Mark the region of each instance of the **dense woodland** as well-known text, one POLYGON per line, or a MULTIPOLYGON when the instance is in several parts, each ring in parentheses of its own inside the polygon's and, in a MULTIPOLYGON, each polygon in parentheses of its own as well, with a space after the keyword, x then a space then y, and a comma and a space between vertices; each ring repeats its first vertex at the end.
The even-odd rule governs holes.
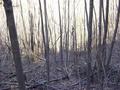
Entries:
POLYGON ((0 0, 0 90, 120 90, 120 21, 119 23, 120 15, 120 0, 0 0))

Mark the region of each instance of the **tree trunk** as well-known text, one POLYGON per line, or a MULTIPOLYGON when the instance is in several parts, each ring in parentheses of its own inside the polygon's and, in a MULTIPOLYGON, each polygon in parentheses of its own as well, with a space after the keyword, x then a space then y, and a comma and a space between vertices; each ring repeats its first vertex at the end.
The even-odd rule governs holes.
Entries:
POLYGON ((107 0, 106 3, 106 15, 104 23, 104 34, 103 38, 102 51, 103 63, 105 66, 106 58, 106 42, 108 29, 108 22, 109 8, 109 0, 107 0))
MULTIPOLYGON (((43 21, 43 13, 42 15, 43 11, 42 13, 41 1, 39 0, 39 6, 40 14, 41 24, 42 36, 44 46, 45 46, 45 34, 43 21)), ((44 47, 44 48, 45 48, 46 47, 44 47)))
POLYGON ((48 30, 48 26, 47 17, 47 13, 46 0, 44 0, 44 8, 45 22, 45 56, 47 67, 47 78, 49 83, 50 77, 49 79, 50 74, 49 76, 50 69, 49 64, 49 43, 48 30))
POLYGON ((69 29, 70 17, 70 1, 68 0, 68 27, 67 25, 68 28, 66 34, 66 63, 68 67, 69 57, 69 29))
POLYGON ((119 21, 120 17, 120 0, 119 1, 118 12, 117 13, 116 24, 113 36, 110 49, 107 62, 106 66, 108 67, 111 61, 112 53, 115 41, 117 32, 118 30, 119 21))
POLYGON ((13 56, 15 65, 17 78, 19 86, 19 89, 21 90, 25 90, 25 78, 24 78, 22 65, 20 53, 19 45, 18 41, 16 28, 15 23, 13 12, 13 9, 11 0, 3 0, 4 4, 4 7, 6 15, 7 21, 7 25, 9 29, 9 32, 11 43, 13 56))
POLYGON ((61 16, 60 5, 60 1, 58 0, 58 5, 59 17, 59 22, 60 34, 60 54, 61 64, 63 67, 63 52, 62 39, 62 32, 63 34, 62 29, 61 20, 61 16))
POLYGON ((99 0, 100 4, 99 5, 99 27, 98 25, 99 29, 99 39, 97 51, 97 56, 96 57, 97 61, 98 75, 98 80, 100 85, 99 90, 103 90, 103 84, 102 80, 103 82, 102 78, 102 74, 101 69, 103 72, 102 66, 102 62, 103 64, 101 57, 101 35, 102 21, 102 10, 103 0, 99 0))
POLYGON ((88 68, 87 75, 88 79, 87 77, 88 82, 87 86, 87 90, 90 90, 91 77, 92 73, 91 63, 92 59, 91 55, 92 43, 92 28, 93 14, 93 6, 94 0, 90 0, 89 14, 89 18, 88 29, 88 48, 87 46, 88 53, 88 57, 87 62, 88 68))
POLYGON ((34 61, 34 29, 33 31, 34 28, 33 17, 32 13, 29 13, 30 19, 29 24, 30 22, 30 44, 31 48, 30 46, 32 53, 32 55, 31 60, 34 61))

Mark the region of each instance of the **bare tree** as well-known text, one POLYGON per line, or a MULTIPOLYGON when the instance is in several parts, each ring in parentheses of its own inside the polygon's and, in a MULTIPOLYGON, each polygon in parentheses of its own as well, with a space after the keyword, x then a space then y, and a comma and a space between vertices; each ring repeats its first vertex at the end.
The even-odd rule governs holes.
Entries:
POLYGON ((70 26, 69 28, 70 20, 70 0, 68 0, 68 4, 67 2, 68 6, 68 24, 67 29, 68 27, 66 34, 66 62, 67 60, 66 64, 68 65, 69 57, 69 35, 70 29, 69 31, 70 26))
POLYGON ((120 0, 119 1, 118 12, 117 13, 116 22, 115 26, 116 24, 115 28, 112 40, 110 50, 107 61, 107 65, 106 63, 107 67, 108 67, 111 61, 112 53, 114 47, 116 36, 118 29, 119 22, 120 16, 120 0))
POLYGON ((87 8, 87 4, 86 0, 84 0, 85 6, 85 12, 87 23, 87 30, 88 28, 88 20, 89 22, 88 17, 88 13, 87 8))
POLYGON ((4 7, 6 15, 7 21, 7 25, 9 29, 10 40, 11 42, 13 56, 16 70, 16 74, 19 85, 19 89, 21 90, 25 90, 26 89, 25 86, 25 80, 23 72, 22 64, 21 59, 19 45, 17 35, 17 33, 15 23, 13 12, 13 9, 11 0, 3 0, 4 4, 4 7))
POLYGON ((41 23, 41 27, 42 33, 43 43, 45 47, 45 34, 44 29, 43 18, 43 14, 41 5, 41 1, 39 0, 39 5, 40 15, 41 19, 40 17, 41 23))
POLYGON ((102 32, 101 34, 102 26, 102 10, 103 0, 99 0, 99 4, 100 2, 99 7, 99 27, 98 25, 99 29, 99 39, 97 51, 97 57, 96 55, 97 62, 98 74, 98 78, 100 85, 99 90, 103 90, 103 83, 102 80, 103 82, 102 78, 102 74, 101 69, 103 72, 102 68, 102 64, 103 64, 101 57, 102 56, 101 53, 101 36, 102 32))
POLYGON ((49 65, 49 43, 48 30, 48 26, 47 17, 47 13, 46 0, 44 0, 44 13, 45 17, 44 15, 45 19, 45 56, 47 67, 47 78, 49 83, 50 78, 49 77, 50 75, 49 74, 50 70, 49 65))
MULTIPOLYGON (((86 51, 86 24, 89 22, 88 21, 87 19, 87 23, 86 22, 86 17, 88 20, 87 8, 86 1, 87 0, 84 0, 85 5, 84 9, 85 7, 84 16, 84 51, 86 51)), ((89 25, 87 25, 87 26, 88 26, 89 25)))
POLYGON ((97 15, 96 10, 94 5, 94 10, 93 8, 95 20, 94 23, 94 36, 95 40, 94 38, 95 43, 94 47, 95 45, 95 49, 97 49, 97 41, 98 43, 97 36, 97 32, 98 34, 97 29, 97 24, 98 20, 97 19, 97 15))
MULTIPOLYGON (((67 12, 66 7, 67 7, 66 3, 67 5, 67 0, 64 0, 64 36, 65 40, 63 39, 64 40, 64 44, 63 44, 66 51, 66 58, 67 56, 67 51, 66 46, 67 48, 67 41, 66 43, 67 39, 67 30, 66 26, 67 28, 66 21, 67 23, 66 19, 67 21, 66 14, 66 10, 67 12)), ((65 65, 67 65, 67 60, 65 60, 65 65)))
POLYGON ((47 73, 47 77, 48 83, 50 79, 49 76, 50 69, 49 64, 49 45, 48 32, 48 26, 47 17, 47 13, 46 0, 44 0, 44 15, 45 23, 45 27, 44 29, 43 16, 42 10, 41 1, 39 0, 39 7, 41 19, 41 25, 42 35, 44 47, 45 53, 44 57, 45 56, 47 67, 46 65, 47 73))
POLYGON ((91 63, 92 59, 91 55, 92 43, 92 23, 93 19, 92 21, 93 17, 93 7, 94 3, 93 5, 94 1, 95 0, 90 0, 89 14, 89 18, 88 29, 88 44, 87 48, 88 52, 87 50, 88 54, 87 62, 88 68, 87 75, 88 79, 87 90, 90 90, 91 74, 92 74, 91 71, 92 73, 91 63))
POLYGON ((76 67, 78 67, 77 54, 76 55, 77 49, 77 41, 76 28, 76 13, 75 6, 76 0, 74 0, 73 3, 73 13, 74 11, 73 16, 73 21, 74 19, 73 24, 73 26, 72 31, 73 29, 72 33, 73 31, 73 54, 74 56, 73 57, 74 61, 74 65, 75 75, 78 79, 78 68, 76 67))
POLYGON ((60 53, 61 65, 63 65, 63 49, 62 38, 63 34, 61 33, 63 33, 62 29, 61 20, 61 14, 60 5, 60 1, 58 0, 58 5, 59 17, 59 22, 60 34, 60 53))
POLYGON ((30 45, 32 53, 32 58, 31 58, 33 62, 34 60, 34 28, 33 17, 32 13, 29 12, 30 19, 29 24, 30 22, 30 45))
MULTIPOLYGON (((104 22, 104 33, 102 47, 102 51, 103 63, 105 66, 106 58, 106 42, 108 29, 108 23, 109 9, 109 0, 106 0, 106 16, 104 22)), ((104 18, 104 17, 103 16, 103 18, 104 18)))

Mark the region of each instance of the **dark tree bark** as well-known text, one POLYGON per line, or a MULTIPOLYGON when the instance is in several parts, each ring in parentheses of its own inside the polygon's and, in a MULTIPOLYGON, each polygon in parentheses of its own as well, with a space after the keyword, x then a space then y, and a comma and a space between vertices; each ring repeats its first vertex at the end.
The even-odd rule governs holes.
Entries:
POLYGON ((9 33, 11 42, 12 50, 14 61, 16 70, 16 74, 19 85, 19 89, 21 90, 25 90, 25 78, 24 77, 22 65, 20 53, 19 45, 18 41, 16 28, 15 23, 13 12, 13 9, 11 0, 3 0, 4 4, 4 7, 6 15, 7 21, 7 25, 9 29, 9 33))
POLYGON ((43 21, 43 13, 42 15, 43 11, 42 13, 41 1, 39 0, 39 4, 40 14, 41 19, 40 17, 41 21, 41 27, 42 33, 43 43, 45 47, 45 34, 43 21))
POLYGON ((32 58, 31 58, 33 62, 34 60, 34 28, 33 17, 32 13, 29 12, 30 22, 29 20, 30 26, 30 46, 32 53, 32 58))
POLYGON ((49 43, 48 30, 48 26, 47 17, 47 13, 46 0, 44 0, 44 13, 45 17, 44 15, 45 19, 45 56, 47 67, 47 78, 49 83, 50 77, 49 79, 50 74, 49 76, 50 72, 49 74, 50 70, 49 65, 49 43))
MULTIPOLYGON (((106 16, 104 22, 104 33, 102 47, 102 51, 103 63, 105 66, 106 58, 106 42, 108 29, 108 23, 109 9, 109 0, 106 0, 106 16)), ((103 18, 104 18, 104 17, 103 16, 103 18)))
POLYGON ((119 0, 119 4, 118 9, 116 20, 116 24, 113 36, 110 49, 107 62, 106 66, 108 67, 111 61, 112 53, 114 47, 116 36, 118 29, 119 22, 120 16, 120 0, 119 0))
POLYGON ((49 45, 48 32, 48 28, 47 15, 46 1, 47 0, 44 0, 44 15, 45 23, 45 27, 44 29, 43 17, 42 10, 41 1, 39 0, 39 5, 41 20, 41 26, 43 41, 45 53, 44 56, 45 56, 47 67, 46 65, 47 73, 47 77, 48 83, 50 79, 49 75, 50 77, 49 73, 50 71, 49 64, 49 45))
POLYGON ((89 14, 89 18, 88 29, 88 43, 87 50, 88 54, 87 63, 88 67, 87 74, 88 79, 87 77, 88 82, 87 86, 87 90, 90 90, 91 77, 92 73, 91 63, 92 59, 91 55, 92 43, 92 28, 93 14, 93 6, 94 0, 90 0, 89 14))
POLYGON ((87 8, 87 4, 86 0, 84 0, 85 8, 85 12, 87 23, 87 30, 88 28, 88 20, 89 22, 88 17, 88 13, 87 8))
POLYGON ((99 29, 99 39, 98 48, 102 47, 101 46, 101 34, 102 22, 102 12, 103 0, 99 0, 100 4, 99 5, 99 27, 98 25, 99 29))
POLYGON ((97 51, 97 56, 96 57, 97 61, 98 75, 99 84, 100 84, 99 90, 103 90, 103 84, 102 80, 103 82, 102 78, 102 74, 101 69, 103 72, 102 67, 102 63, 103 63, 101 59, 102 55, 101 54, 101 37, 102 23, 102 12, 103 0, 99 0, 99 4, 100 2, 99 7, 99 25, 98 26, 99 30, 98 28, 99 32, 99 36, 98 37, 99 39, 97 51))

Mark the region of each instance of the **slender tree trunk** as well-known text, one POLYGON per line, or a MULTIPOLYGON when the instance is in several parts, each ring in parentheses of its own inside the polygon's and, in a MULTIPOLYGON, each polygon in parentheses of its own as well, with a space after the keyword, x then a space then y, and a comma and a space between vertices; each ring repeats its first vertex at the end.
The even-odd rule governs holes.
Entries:
POLYGON ((87 5, 87 4, 86 0, 84 0, 85 6, 85 11, 87 23, 87 30, 88 28, 88 21, 89 23, 88 16, 87 5))
MULTIPOLYGON (((54 52, 54 56, 56 67, 57 65, 57 57, 56 59, 57 55, 57 45, 56 41, 57 37, 55 28, 55 24, 54 27, 54 33, 55 39, 54 52)), ((57 70, 57 69, 56 68, 56 70, 57 70)))
MULTIPOLYGON (((38 25, 38 30, 37 34, 38 32, 37 37, 37 47, 38 51, 37 54, 40 55, 40 42, 41 44, 39 37, 40 39, 40 20, 39 18, 38 25)), ((41 49, 42 49, 42 48, 41 47, 41 49)))
POLYGON ((119 0, 119 4, 118 9, 116 20, 116 24, 113 36, 110 49, 108 57, 107 64, 106 63, 107 67, 108 67, 111 61, 112 53, 114 47, 116 36, 118 29, 120 16, 120 0, 119 0))
POLYGON ((75 75, 77 79, 79 76, 78 68, 77 64, 78 66, 77 56, 76 51, 77 53, 77 42, 76 29, 76 13, 75 6, 76 0, 74 0, 73 3, 73 12, 74 10, 73 17, 74 18, 73 25, 74 25, 73 30, 73 53, 74 57, 73 55, 74 59, 73 57, 74 61, 74 65, 75 75))
POLYGON ((109 8, 109 0, 106 0, 106 17, 104 23, 105 24, 104 27, 104 34, 103 38, 102 51, 103 63, 105 66, 106 58, 106 42, 108 29, 108 22, 109 8))
POLYGON ((94 27, 94 31, 95 43, 95 47, 97 50, 97 15, 95 7, 94 6, 93 12, 94 10, 95 20, 94 27))
POLYGON ((102 64, 101 55, 101 37, 102 23, 102 10, 103 0, 99 0, 99 4, 100 2, 99 7, 99 27, 98 25, 99 29, 99 39, 97 51, 97 57, 96 55, 97 62, 98 74, 98 78, 100 85, 99 90, 103 90, 103 84, 102 80, 103 82, 102 78, 102 74, 101 69, 103 72, 102 68, 102 64))
POLYGON ((49 71, 50 73, 49 60, 49 43, 48 30, 48 26, 47 17, 47 13, 46 0, 44 0, 44 8, 45 22, 45 56, 47 67, 47 75, 48 83, 50 79, 50 76, 49 73, 50 75, 49 71))
POLYGON ((58 5, 59 17, 59 22, 60 34, 60 54, 61 64, 63 67, 63 51, 62 38, 62 32, 63 34, 62 29, 61 20, 61 16, 60 5, 60 1, 58 0, 58 5))
POLYGON ((86 51, 86 24, 85 19, 86 21, 86 14, 84 10, 84 51, 86 51))
POLYGON ((90 0, 89 14, 89 18, 88 29, 88 48, 87 46, 88 52, 88 56, 87 63, 88 67, 87 76, 88 77, 87 80, 88 78, 87 90, 90 90, 91 77, 92 73, 91 74, 92 70, 91 65, 92 58, 91 54, 92 44, 92 28, 93 14, 93 6, 94 0, 90 0))
POLYGON ((34 29, 33 31, 34 28, 33 17, 32 13, 29 13, 30 19, 29 24, 30 22, 30 43, 32 54, 32 58, 31 58, 33 62, 34 60, 34 29))
POLYGON ((39 0, 39 5, 41 20, 41 27, 42 33, 43 41, 45 52, 45 56, 47 67, 46 65, 47 73, 47 79, 49 83, 50 78, 49 71, 50 73, 49 62, 49 45, 48 32, 48 27, 47 23, 48 25, 47 18, 47 11, 46 4, 46 0, 44 0, 44 13, 45 17, 44 15, 45 23, 45 28, 44 30, 43 17, 41 3, 41 1, 39 0))
POLYGON ((22 65, 20 53, 19 45, 18 41, 16 28, 15 23, 13 12, 13 9, 11 0, 3 0, 4 4, 4 7, 6 15, 7 21, 7 25, 9 29, 9 33, 11 42, 12 50, 14 61, 16 70, 16 74, 19 86, 19 89, 21 90, 25 90, 25 78, 24 78, 22 65))
POLYGON ((67 60, 66 64, 68 65, 69 59, 69 33, 70 29, 69 31, 70 18, 70 0, 68 0, 68 29, 66 33, 66 62, 67 60))
MULTIPOLYGON (((44 31, 44 24, 43 24, 43 14, 42 13, 41 1, 39 0, 39 10, 40 10, 40 16, 41 18, 40 19, 41 19, 41 30, 42 30, 43 45, 44 44, 44 46, 45 46, 45 31, 44 31)), ((44 47, 45 48, 45 47, 44 47)))
POLYGON ((66 19, 67 21, 66 16, 66 8, 67 4, 66 6, 67 0, 65 0, 64 3, 64 31, 65 35, 64 33, 65 41, 64 45, 66 52, 65 50, 66 54, 65 65, 66 67, 67 63, 67 32, 66 25, 67 27, 66 23, 66 19))

